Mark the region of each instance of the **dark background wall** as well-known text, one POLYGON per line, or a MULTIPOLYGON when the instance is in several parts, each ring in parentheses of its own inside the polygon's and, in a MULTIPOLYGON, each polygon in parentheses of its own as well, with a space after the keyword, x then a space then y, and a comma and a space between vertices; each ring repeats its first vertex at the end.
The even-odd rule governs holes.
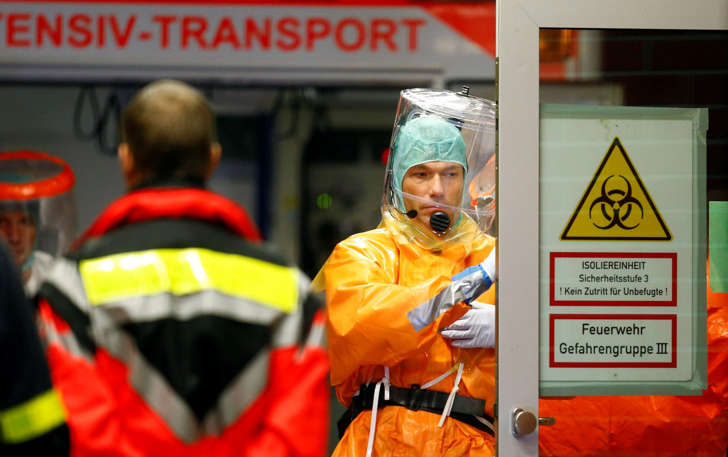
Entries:
POLYGON ((622 84, 624 91, 624 104, 640 106, 706 107, 709 111, 709 128, 707 134, 707 187, 709 200, 728 200, 728 67, 728 33, 720 32, 655 30, 651 31, 604 31, 602 46, 602 80, 622 84))

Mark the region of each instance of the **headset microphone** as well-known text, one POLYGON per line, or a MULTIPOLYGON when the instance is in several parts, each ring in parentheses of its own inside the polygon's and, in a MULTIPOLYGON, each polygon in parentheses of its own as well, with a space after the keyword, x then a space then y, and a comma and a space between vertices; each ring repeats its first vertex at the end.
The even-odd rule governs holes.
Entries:
MULTIPOLYGON (((433 230, 440 233, 444 233, 448 229, 450 225, 450 219, 447 213, 443 211, 435 211, 430 218, 430 225, 433 230)), ((415 209, 411 209, 404 214, 411 219, 413 219, 418 216, 418 211, 415 209)))

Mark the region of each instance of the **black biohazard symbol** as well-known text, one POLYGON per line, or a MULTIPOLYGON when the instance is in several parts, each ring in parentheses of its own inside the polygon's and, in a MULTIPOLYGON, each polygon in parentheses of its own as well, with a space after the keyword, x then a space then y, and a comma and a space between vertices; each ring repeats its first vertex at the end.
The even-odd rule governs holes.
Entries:
MULTIPOLYGON (((613 240, 618 241, 633 240, 672 241, 672 235, 650 195, 640 176, 619 139, 615 137, 608 149, 562 232, 559 240, 568 241, 584 240, 605 241, 613 240)), ((647 161, 644 166, 650 166, 647 161)))
POLYGON ((603 181, 601 188, 601 194, 598 198, 594 199, 589 209, 589 218, 596 227, 600 229, 606 230, 616 226, 626 230, 631 230, 639 226, 640 222, 644 217, 644 211, 642 205, 637 199, 632 196, 632 190, 630 182, 623 175, 611 175, 603 181), (606 222, 603 226, 594 221, 595 217, 593 213, 596 206, 606 222), (619 177, 626 185, 626 189, 621 188, 619 177), (633 209, 636 213, 637 208, 640 213, 639 218, 633 215, 633 209), (628 225, 630 222, 635 222, 631 225, 628 225), (608 184, 612 181, 611 185, 608 184))

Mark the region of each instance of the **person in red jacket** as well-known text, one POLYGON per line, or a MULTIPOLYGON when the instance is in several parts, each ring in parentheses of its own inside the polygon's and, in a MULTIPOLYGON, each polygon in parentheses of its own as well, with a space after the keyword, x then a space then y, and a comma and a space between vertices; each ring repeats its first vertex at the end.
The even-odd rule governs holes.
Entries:
POLYGON ((328 419, 327 357, 314 335, 321 335, 322 317, 311 320, 317 306, 304 274, 259 242, 262 237, 241 207, 204 187, 217 164, 222 150, 215 139, 214 114, 201 93, 184 83, 164 79, 143 88, 124 110, 119 158, 128 193, 107 207, 80 239, 72 253, 56 262, 41 289, 40 314, 53 381, 67 410, 74 456, 323 456, 327 449, 328 419))

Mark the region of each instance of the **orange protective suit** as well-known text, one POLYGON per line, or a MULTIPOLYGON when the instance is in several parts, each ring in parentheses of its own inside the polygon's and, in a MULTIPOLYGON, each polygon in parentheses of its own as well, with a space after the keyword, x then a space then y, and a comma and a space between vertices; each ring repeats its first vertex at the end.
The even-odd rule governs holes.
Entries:
POLYGON ((728 293, 714 293, 708 283, 707 294, 708 388, 699 396, 605 396, 540 399, 539 415, 556 417, 556 425, 539 428, 540 456, 578 457, 726 457, 728 444, 728 293))
MULTIPOLYGON (((382 222, 377 229, 354 235, 338 244, 315 280, 317 287, 326 287, 328 349, 331 360, 331 379, 341 403, 348 406, 362 384, 379 381, 384 375, 384 367, 389 367, 390 385, 407 388, 414 384, 423 385, 463 362, 464 370, 457 394, 486 400, 486 414, 493 416, 495 365, 493 349, 459 349, 452 346, 437 332, 462 316, 470 306, 460 301, 441 314, 429 325, 417 332, 406 316, 408 312, 435 296, 451 282, 451 277, 469 266, 480 264, 495 246, 495 240, 482 233, 470 218, 464 216, 453 230, 459 230, 457 241, 429 249, 413 239, 402 222, 384 210, 382 222)), ((439 414, 390 405, 378 409, 372 455, 431 456, 494 456, 494 440, 491 435, 450 417, 438 428, 439 414)), ((334 456, 365 456, 370 429, 371 410, 365 410, 352 421, 334 452, 334 456)), ((456 376, 452 374, 429 389, 450 393, 456 376)), ((493 287, 478 299, 494 304, 493 287)))

